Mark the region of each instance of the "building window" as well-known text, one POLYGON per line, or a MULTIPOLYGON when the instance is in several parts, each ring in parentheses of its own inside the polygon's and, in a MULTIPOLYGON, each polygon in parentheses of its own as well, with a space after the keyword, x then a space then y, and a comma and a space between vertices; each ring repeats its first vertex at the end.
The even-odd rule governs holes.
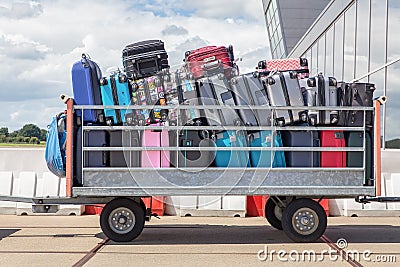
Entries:
POLYGON ((311 51, 311 63, 312 61, 311 70, 311 75, 317 75, 318 73, 318 42, 317 42, 312 46, 311 51))
POLYGON ((370 72, 377 68, 381 66, 385 63, 385 54, 386 38, 385 34, 386 22, 386 8, 385 1, 379 0, 371 0, 371 23, 370 54, 370 72))
POLYGON ((325 70, 324 74, 327 76, 333 76, 333 71, 334 63, 333 58, 334 60, 334 29, 332 26, 326 33, 326 51, 325 70))
POLYGON ((318 73, 325 73, 325 38, 325 34, 321 36, 318 42, 318 73))
POLYGON ((343 35, 344 19, 342 15, 336 22, 335 25, 335 36, 334 49, 335 53, 334 58, 334 75, 338 81, 342 81, 343 79, 343 35))
MULTIPOLYGON (((386 148, 400 148, 400 145, 390 140, 396 139, 400 139, 400 127, 398 127, 399 123, 400 114, 400 110, 398 106, 398 101, 396 101, 400 99, 400 82, 399 78, 400 68, 400 61, 388 67, 387 72, 387 90, 386 94, 389 101, 385 105, 385 132, 386 148)), ((379 96, 379 93, 374 95, 379 96)), ((396 141, 400 143, 400 140, 396 141)))
MULTIPOLYGON (((369 44, 369 29, 370 11, 369 4, 370 0, 357 0, 357 32, 356 37, 357 35, 356 42, 356 73, 355 77, 358 78, 368 73, 368 66, 369 44)), ((360 81, 366 82, 369 79, 365 78, 360 81)))
POLYGON ((388 0, 388 8, 389 6, 388 13, 388 56, 387 61, 389 62, 400 57, 400 41, 399 37, 400 17, 400 1, 398 0, 388 0))
POLYGON ((344 41, 344 61, 343 70, 344 68, 343 78, 346 82, 354 79, 354 68, 355 50, 356 20, 355 22, 356 16, 356 5, 352 5, 345 13, 345 25, 344 30, 345 28, 344 41))

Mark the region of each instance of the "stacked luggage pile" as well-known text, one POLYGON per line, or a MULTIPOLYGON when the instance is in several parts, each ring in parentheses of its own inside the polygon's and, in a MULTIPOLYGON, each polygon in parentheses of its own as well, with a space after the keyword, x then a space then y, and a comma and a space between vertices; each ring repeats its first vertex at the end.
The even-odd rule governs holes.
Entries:
POLYGON ((81 167, 165 168, 250 167, 280 168, 287 167, 322 167, 326 168, 343 167, 363 167, 365 161, 367 173, 366 184, 372 176, 371 140, 372 136, 372 112, 338 110, 340 106, 372 106, 374 84, 337 82, 335 78, 320 74, 309 78, 308 62, 305 58, 260 61, 255 72, 240 75, 235 60, 232 46, 209 46, 185 52, 184 65, 175 71, 170 68, 163 41, 150 40, 127 45, 122 52, 124 71, 116 70, 103 77, 98 65, 85 55, 73 66, 72 75, 74 98, 77 105, 102 105, 102 109, 76 110, 75 129, 75 185, 82 184, 81 167), (339 151, 344 147, 363 147, 364 140, 368 153, 364 162, 363 152, 339 151), (104 126, 104 130, 82 131, 82 125, 93 125, 104 126), (104 151, 82 151, 82 146, 112 148, 104 151), (319 147, 338 148, 330 151, 314 149, 284 149, 288 147, 312 148, 319 147), (367 131, 352 131, 341 127, 365 127, 367 131), (141 149, 155 147, 161 149, 141 149))

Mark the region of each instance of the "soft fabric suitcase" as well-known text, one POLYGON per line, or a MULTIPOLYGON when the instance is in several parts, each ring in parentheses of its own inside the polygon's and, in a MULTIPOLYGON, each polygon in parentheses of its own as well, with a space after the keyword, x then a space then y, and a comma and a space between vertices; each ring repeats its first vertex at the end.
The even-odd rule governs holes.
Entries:
MULTIPOLYGON (((340 83, 339 92, 339 103, 341 106, 364 107, 373 107, 373 94, 375 90, 375 85, 370 83, 340 83)), ((339 126, 352 126, 359 127, 364 125, 364 111, 350 111, 342 110, 339 115, 339 126)), ((372 111, 367 111, 365 115, 366 116, 366 120, 365 124, 368 126, 373 126, 373 115, 372 111)))
MULTIPOLYGON (((128 80, 126 75, 121 73, 116 73, 107 78, 103 77, 100 81, 100 86, 103 105, 108 106, 129 106, 131 103, 131 96, 129 88, 128 80)), ((104 109, 105 116, 105 120, 107 125, 120 125, 125 123, 132 124, 132 110, 124 109, 104 109)))
MULTIPOLYGON (((331 77, 324 77, 321 73, 318 76, 306 79, 300 80, 300 84, 302 88, 304 88, 303 92, 307 107, 308 106, 321 107, 325 107, 329 106, 336 107, 338 106, 338 95, 337 82, 335 78, 331 77)), ((318 110, 308 110, 308 116, 310 124, 313 125, 322 124, 320 125, 332 124, 336 124, 338 121, 338 110, 318 110)))
MULTIPOLYGON (((109 165, 109 160, 108 155, 106 151, 84 151, 82 159, 82 126, 76 126, 75 132, 76 134, 74 140, 74 160, 75 158, 74 172, 76 179, 74 179, 74 186, 81 186, 83 182, 82 177, 82 167, 105 167, 109 165)), ((90 131, 84 131, 84 147, 104 147, 108 146, 109 142, 109 136, 107 131, 99 130, 92 130, 90 131)))
POLYGON ((360 131, 353 132, 348 132, 345 134, 346 142, 346 147, 363 147, 364 142, 365 141, 365 165, 364 163, 364 154, 362 151, 358 152, 354 152, 348 151, 346 157, 347 167, 356 167, 361 168, 365 166, 365 184, 371 185, 373 180, 373 168, 374 162, 373 162, 372 138, 370 133, 367 130, 365 140, 364 140, 364 133, 360 131))
MULTIPOLYGON (((170 166, 170 152, 161 150, 151 151, 153 150, 141 151, 141 166, 151 168, 164 168, 170 166)), ((144 130, 141 140, 142 147, 169 147, 169 140, 168 131, 162 130, 144 130)), ((154 126, 157 126, 161 124, 151 124, 154 126)))
POLYGON ((233 47, 229 46, 228 48, 223 46, 208 46, 185 52, 185 61, 189 71, 193 74, 193 78, 196 79, 204 77, 205 73, 212 74, 214 71, 219 72, 218 68, 223 67, 226 77, 230 77, 234 74, 232 72, 237 69, 234 64, 233 51, 233 47))
MULTIPOLYGON (((285 159, 283 151, 270 151, 250 150, 250 162, 252 167, 286 167, 285 159)), ((280 133, 278 132, 273 136, 272 132, 267 130, 257 132, 249 134, 249 147, 282 147, 282 141, 280 133)))
POLYGON ((259 61, 258 65, 258 69, 266 71, 296 71, 300 80, 300 78, 305 78, 309 77, 309 73, 308 62, 306 58, 288 58, 284 59, 279 59, 265 60, 259 61))
POLYGON ((123 149, 120 151, 109 151, 109 167, 140 167, 140 151, 131 151, 125 150, 122 148, 136 147, 140 147, 140 143, 139 132, 134 130, 135 131, 126 131, 118 130, 114 131, 109 131, 109 147, 120 147, 123 149))
MULTIPOLYGON (((339 167, 346 167, 346 152, 342 151, 321 151, 320 154, 321 158, 320 162, 322 167, 328 168, 339 167)), ((320 132, 321 147, 333 147, 342 148, 346 147, 344 135, 344 132, 339 130, 325 130, 320 132)))
MULTIPOLYGON (((295 72, 289 71, 291 72, 279 72, 265 78, 264 79, 266 85, 266 89, 268 97, 270 101, 271 106, 283 107, 298 106, 296 107, 304 106, 304 101, 300 86, 295 72)), ((296 122, 303 122, 307 120, 306 110, 291 110, 290 108, 287 110, 276 110, 275 112, 276 120, 277 124, 282 126, 292 124, 296 122)))
MULTIPOLYGON (((215 167, 246 167, 250 165, 249 158, 249 151, 217 151, 215 158, 215 167)), ((246 147, 247 143, 246 139, 247 139, 246 133, 243 131, 237 131, 229 130, 225 131, 215 134, 216 141, 215 142, 217 147, 246 147)))
POLYGON ((169 69, 168 60, 168 55, 164 47, 164 43, 160 40, 147 40, 127 45, 123 50, 122 54, 123 60, 123 64, 125 71, 128 75, 129 78, 138 79, 152 76, 164 69, 169 69))
MULTIPOLYGON (((99 83, 99 79, 100 79, 102 75, 99 66, 87 56, 88 55, 83 54, 81 60, 73 64, 72 71, 72 84, 73 88, 74 100, 77 105, 102 105, 99 83)), ((92 123, 100 123, 104 122, 104 115, 103 110, 96 109, 98 110, 83 110, 83 124, 92 123)), ((78 117, 81 117, 81 110, 77 110, 76 113, 78 117)))
MULTIPOLYGON (((281 131, 282 137, 283 147, 320 147, 320 141, 318 137, 318 132, 314 131, 288 131, 284 130, 286 131, 281 131)), ((307 151, 285 151, 285 158, 287 167, 320 167, 320 152, 316 151, 315 152, 307 151)))
MULTIPOLYGON (((185 168, 190 167, 203 167, 205 168, 210 166, 213 164, 215 156, 215 151, 187 151, 183 150, 176 152, 171 152, 171 165, 175 167, 185 168)), ((215 143, 212 138, 211 134, 207 131, 188 130, 184 130, 179 133, 178 140, 175 131, 170 131, 170 143, 173 147, 177 146, 177 140, 179 147, 215 147, 215 143)))

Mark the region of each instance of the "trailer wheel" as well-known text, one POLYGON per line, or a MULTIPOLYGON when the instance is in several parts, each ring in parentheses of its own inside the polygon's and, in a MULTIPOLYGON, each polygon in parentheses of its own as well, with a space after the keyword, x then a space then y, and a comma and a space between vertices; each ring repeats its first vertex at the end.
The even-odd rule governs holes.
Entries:
POLYGON ((296 242, 312 242, 318 239, 322 236, 326 229, 327 225, 327 219, 326 214, 324 210, 319 203, 307 198, 301 198, 292 201, 283 211, 282 216, 282 226, 283 230, 287 236, 291 239, 296 242))
POLYGON ((281 219, 282 221, 282 216, 283 208, 279 207, 272 199, 270 196, 267 201, 265 207, 265 216, 267 220, 271 225, 273 227, 279 230, 282 230, 282 224, 281 219))
POLYGON ((145 213, 140 205, 134 201, 130 199, 121 198, 117 198, 107 203, 102 212, 100 216, 100 225, 103 232, 107 237, 116 242, 128 242, 133 240, 140 235, 143 229, 145 220, 145 213))

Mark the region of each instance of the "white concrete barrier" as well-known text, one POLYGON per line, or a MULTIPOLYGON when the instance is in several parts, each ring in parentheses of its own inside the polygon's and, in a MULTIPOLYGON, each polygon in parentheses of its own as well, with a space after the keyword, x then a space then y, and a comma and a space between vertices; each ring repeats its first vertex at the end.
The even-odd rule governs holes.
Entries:
MULTIPOLYGON (((0 171, 0 195, 8 196, 12 196, 13 190, 14 177, 12 172, 8 172, 0 171)), ((0 214, 16 214, 16 204, 15 202, 5 201, 0 201, 0 214)))
MULTIPOLYGON (((37 178, 37 176, 35 172, 20 172, 18 179, 19 179, 19 183, 17 185, 17 196, 31 198, 36 196, 37 178)), ((30 203, 23 203, 19 202, 17 203, 16 214, 19 215, 31 215, 33 214, 32 209, 32 204, 30 203)))

